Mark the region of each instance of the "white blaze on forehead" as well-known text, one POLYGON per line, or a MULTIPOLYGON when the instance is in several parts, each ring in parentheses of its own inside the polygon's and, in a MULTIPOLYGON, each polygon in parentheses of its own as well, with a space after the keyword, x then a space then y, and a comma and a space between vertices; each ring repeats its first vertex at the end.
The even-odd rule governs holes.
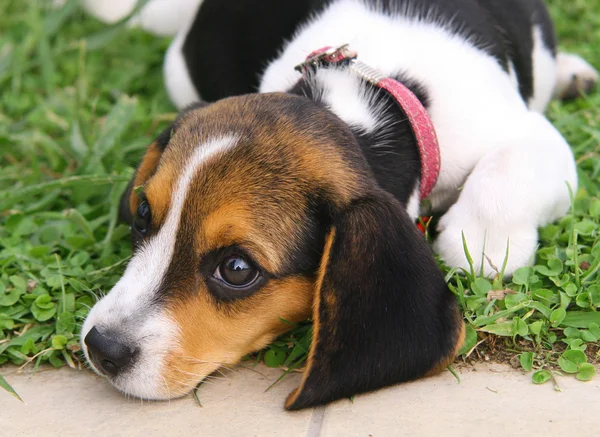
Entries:
POLYGON ((169 210, 165 222, 157 235, 144 245, 140 249, 131 260, 123 277, 116 285, 107 298, 112 298, 119 307, 133 306, 139 308, 140 303, 148 301, 152 299, 169 267, 174 251, 175 243, 183 208, 189 187, 198 170, 210 159, 228 151, 236 144, 236 137, 225 137, 215 139, 197 147, 184 166, 184 172, 177 182, 172 196, 169 210))
POLYGON ((237 144, 237 137, 229 136, 211 140, 197 147, 184 166, 185 170, 175 185, 168 213, 165 222, 157 234, 139 249, 130 262, 123 276, 108 294, 93 307, 85 322, 82 332, 82 339, 93 326, 98 325, 102 328, 114 330, 123 334, 131 341, 141 340, 142 331, 152 331, 151 320, 147 320, 155 311, 150 306, 159 288, 171 262, 175 248, 176 237, 186 197, 190 186, 198 170, 213 158, 227 152, 237 144))

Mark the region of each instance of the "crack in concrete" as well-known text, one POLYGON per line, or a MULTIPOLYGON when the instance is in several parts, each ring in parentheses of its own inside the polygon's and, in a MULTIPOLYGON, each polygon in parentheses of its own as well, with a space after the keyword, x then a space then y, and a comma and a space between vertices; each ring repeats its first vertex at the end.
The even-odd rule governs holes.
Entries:
POLYGON ((306 437, 320 437, 321 431, 325 416, 326 409, 325 405, 314 409, 313 413, 312 413, 306 437))

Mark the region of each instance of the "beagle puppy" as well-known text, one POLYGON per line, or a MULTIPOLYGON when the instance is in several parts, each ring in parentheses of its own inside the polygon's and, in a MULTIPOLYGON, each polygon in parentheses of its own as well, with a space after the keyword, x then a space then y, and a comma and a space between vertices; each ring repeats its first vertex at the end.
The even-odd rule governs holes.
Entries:
POLYGON ((537 243, 537 228, 562 216, 569 208, 569 189, 577 190, 575 163, 569 145, 541 113, 553 95, 566 96, 589 90, 598 78, 594 69, 577 56, 557 53, 552 23, 541 0, 204 0, 197 3, 167 52, 164 76, 171 99, 184 111, 149 147, 122 200, 122 217, 132 223, 134 254, 121 280, 91 310, 82 329, 83 349, 93 369, 126 394, 148 399, 167 399, 183 395, 221 366, 234 364, 247 354, 262 349, 295 322, 313 319, 313 339, 301 384, 284 403, 289 410, 305 408, 436 373, 452 362, 464 338, 463 319, 430 247, 414 225, 419 214, 442 214, 434 249, 449 267, 467 268, 463 237, 477 269, 491 276, 505 262, 507 275, 532 261, 537 243))

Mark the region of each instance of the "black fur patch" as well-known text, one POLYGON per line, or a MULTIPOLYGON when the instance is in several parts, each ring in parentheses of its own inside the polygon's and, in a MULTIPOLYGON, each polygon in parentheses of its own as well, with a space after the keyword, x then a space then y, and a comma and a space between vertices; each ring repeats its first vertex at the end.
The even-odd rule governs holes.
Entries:
POLYGON ((534 47, 533 34, 533 25, 539 26, 543 42, 546 48, 554 55, 556 54, 556 40, 552 23, 545 6, 541 0, 478 0, 491 16, 500 39, 499 43, 503 48, 503 56, 506 61, 510 61, 514 67, 519 83, 519 92, 527 103, 534 93, 533 51, 534 47))
POLYGON ((334 219, 335 238, 329 256, 320 292, 319 305, 315 310, 316 325, 308 367, 303 382, 297 392, 290 397, 285 407, 293 410, 314 406, 423 376, 453 355, 460 337, 462 323, 456 300, 448 288, 429 247, 399 203, 381 190, 356 201, 334 219))
POLYGON ((259 84, 259 74, 266 66, 268 61, 274 58, 285 41, 290 38, 299 25, 307 19, 309 14, 317 12, 324 2, 320 0, 296 0, 292 1, 272 0, 204 0, 183 45, 184 58, 193 84, 201 97, 208 101, 215 101, 225 97, 255 92, 259 84))
MULTIPOLYGON (((317 16, 324 8, 336 0, 296 0, 292 1, 270 0, 204 0, 183 45, 184 56, 192 82, 201 97, 212 102, 224 97, 257 91, 260 76, 270 61, 274 59, 286 40, 290 39, 298 28, 310 18, 317 16)), ((436 23, 452 32, 468 38, 473 45, 496 59, 506 72, 510 64, 514 65, 522 96, 526 102, 533 96, 533 25, 540 25, 544 44, 553 54, 557 49, 552 23, 542 0, 365 0, 365 3, 387 14, 402 14, 408 17, 436 23)))

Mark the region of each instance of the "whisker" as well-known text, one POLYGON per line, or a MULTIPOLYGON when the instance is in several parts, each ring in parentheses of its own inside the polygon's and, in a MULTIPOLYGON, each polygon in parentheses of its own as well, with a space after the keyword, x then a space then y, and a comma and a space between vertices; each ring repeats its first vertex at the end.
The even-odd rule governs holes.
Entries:
POLYGON ((221 370, 220 369, 216 369, 216 373, 217 372, 221 375, 222 375, 223 378, 229 381, 229 377, 221 370))
POLYGON ((194 364, 206 364, 217 365, 226 369, 234 371, 235 370, 233 366, 232 365, 221 362, 210 361, 198 359, 199 358, 190 357, 182 356, 184 357, 179 357, 179 359, 188 361, 189 363, 194 364))
POLYGON ((240 364, 240 365, 237 366, 242 369, 254 372, 260 375, 266 379, 269 379, 269 377, 263 373, 254 368, 246 366, 240 364))
MULTIPOLYGON (((197 382, 192 383, 180 381, 172 381, 176 383, 178 387, 189 390, 193 389, 198 386, 197 382)), ((214 385, 214 382, 208 381, 204 381, 203 379, 202 384, 213 385, 214 385)))
MULTIPOLYGON (((170 391, 168 383, 165 377, 161 375, 161 377, 164 383, 166 390, 166 394, 169 395, 170 393, 170 391)), ((171 403, 171 399, 172 398, 168 397, 168 402, 170 406, 171 403)))
POLYGON ((203 373, 196 373, 187 371, 180 369, 174 369, 178 372, 184 375, 186 375, 202 380, 225 380, 229 381, 229 379, 225 377, 221 376, 210 375, 206 375, 203 373))

